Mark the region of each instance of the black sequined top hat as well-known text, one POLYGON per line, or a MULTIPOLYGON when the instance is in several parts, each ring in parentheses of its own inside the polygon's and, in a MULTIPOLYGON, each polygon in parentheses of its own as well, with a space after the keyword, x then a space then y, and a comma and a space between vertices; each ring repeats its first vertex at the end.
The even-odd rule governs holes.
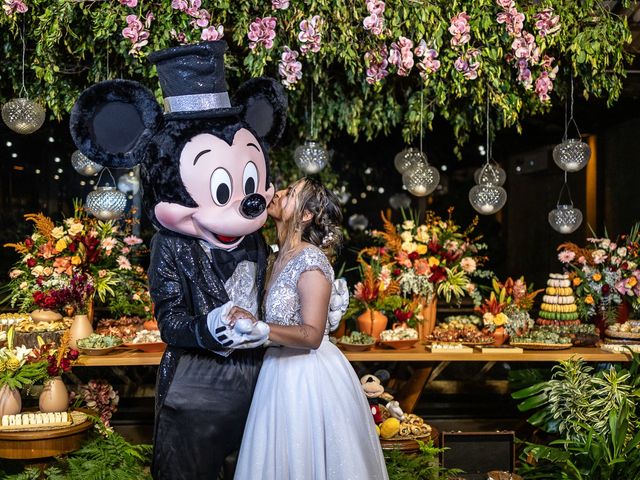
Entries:
POLYGON ((219 40, 190 45, 186 45, 160 50, 149 55, 149 60, 156 65, 160 83, 164 98, 165 120, 173 120, 223 117, 237 115, 242 111, 242 107, 232 107, 226 87, 224 64, 224 53, 227 48, 226 41, 219 40))

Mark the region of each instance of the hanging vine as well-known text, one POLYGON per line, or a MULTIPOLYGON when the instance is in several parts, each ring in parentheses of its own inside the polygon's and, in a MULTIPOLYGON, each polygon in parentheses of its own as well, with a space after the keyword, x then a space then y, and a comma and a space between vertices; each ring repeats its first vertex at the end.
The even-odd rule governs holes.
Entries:
POLYGON ((545 112, 567 89, 563 87, 572 72, 585 97, 602 97, 613 103, 621 93, 625 65, 631 57, 624 49, 632 39, 625 17, 616 16, 599 0, 568 1, 544 0, 539 2, 504 0, 361 0, 265 1, 235 0, 109 1, 87 0, 2 0, 4 13, 0 13, 4 60, 1 70, 0 102, 18 95, 21 78, 19 28, 24 15, 27 34, 27 86, 30 97, 42 100, 53 117, 60 118, 70 109, 81 90, 107 77, 107 55, 110 63, 109 78, 134 78, 154 89, 160 99, 155 70, 144 59, 151 51, 184 43, 223 38, 231 46, 226 58, 231 93, 242 80, 262 74, 277 77, 289 88, 291 109, 289 135, 301 141, 306 130, 305 107, 311 82, 316 90, 315 125, 319 138, 329 140, 339 132, 369 139, 400 126, 408 143, 420 132, 420 88, 425 88, 424 123, 430 129, 437 115, 451 123, 460 146, 467 140, 470 132, 482 129, 484 101, 488 92, 501 127, 518 126, 523 117, 545 112))

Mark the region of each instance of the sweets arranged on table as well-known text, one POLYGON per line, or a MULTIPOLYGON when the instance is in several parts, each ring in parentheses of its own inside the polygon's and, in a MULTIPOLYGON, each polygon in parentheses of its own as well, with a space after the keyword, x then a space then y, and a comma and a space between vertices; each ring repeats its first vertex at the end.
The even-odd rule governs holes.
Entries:
POLYGON ((454 322, 441 324, 435 327, 433 333, 427 338, 431 341, 442 342, 479 343, 493 343, 493 337, 482 332, 474 324, 460 324, 454 322))
POLYGON ((436 352, 464 353, 470 353, 474 350, 472 348, 455 342, 449 343, 434 342, 427 346, 427 350, 433 353, 436 352))
POLYGON ((71 424, 71 419, 67 411, 63 412, 57 412, 43 413, 41 412, 16 414, 10 415, 3 415, 1 421, 1 426, 15 429, 22 426, 26 427, 39 426, 63 426, 71 424))
POLYGON ((580 322, 579 319, 575 299, 568 274, 559 274, 551 273, 549 277, 538 316, 536 323, 543 325, 561 325, 576 324, 580 322))
POLYGON ((135 337, 128 343, 140 344, 143 343, 155 343, 162 342, 159 330, 141 330, 136 333, 135 337))
POLYGON ((116 336, 126 342, 131 341, 136 335, 138 331, 143 329, 146 319, 135 316, 133 317, 122 317, 118 319, 101 319, 98 323, 95 333, 102 335, 116 336))
POLYGON ((640 339, 640 321, 636 320, 629 320, 622 324, 616 323, 608 326, 605 332, 606 337, 625 339, 640 339))
POLYGON ((81 339, 77 340, 78 347, 88 349, 93 349, 108 348, 120 345, 123 343, 121 338, 113 336, 107 335, 102 335, 94 333, 88 337, 81 339))
POLYGON ((357 331, 352 331, 349 336, 343 335, 338 341, 343 344, 364 345, 371 345, 375 343, 374 337, 365 333, 357 331))
POLYGON ((555 332, 545 328, 536 328, 529 331, 522 335, 518 335, 510 337, 510 343, 515 345, 522 344, 542 344, 555 345, 566 344, 571 345, 572 342, 570 337, 565 334, 555 332))
POLYGON ((403 326, 399 326, 389 330, 385 330, 380 333, 380 341, 392 341, 409 340, 418 339, 418 334, 417 330, 409 327, 403 326))
POLYGON ((39 346, 38 341, 39 336, 45 343, 53 343, 57 344, 65 331, 70 327, 73 321, 72 317, 64 317, 61 321, 48 322, 42 321, 38 322, 34 322, 28 314, 11 314, 14 315, 21 315, 21 320, 15 324, 15 330, 14 345, 23 345, 29 348, 35 348, 39 346))

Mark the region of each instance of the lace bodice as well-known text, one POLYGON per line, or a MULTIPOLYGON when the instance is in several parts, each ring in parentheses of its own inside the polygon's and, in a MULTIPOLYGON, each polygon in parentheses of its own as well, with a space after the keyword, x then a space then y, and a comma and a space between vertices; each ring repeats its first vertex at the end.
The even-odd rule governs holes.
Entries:
MULTIPOLYGON (((288 262, 276 278, 272 281, 265 298, 264 309, 264 320, 268 323, 273 323, 283 325, 298 325, 302 323, 300 300, 297 289, 297 284, 301 274, 306 271, 315 270, 320 270, 331 284, 334 279, 333 269, 324 253, 315 246, 308 246, 301 251, 288 262)), ((325 334, 330 330, 327 322, 325 334)))

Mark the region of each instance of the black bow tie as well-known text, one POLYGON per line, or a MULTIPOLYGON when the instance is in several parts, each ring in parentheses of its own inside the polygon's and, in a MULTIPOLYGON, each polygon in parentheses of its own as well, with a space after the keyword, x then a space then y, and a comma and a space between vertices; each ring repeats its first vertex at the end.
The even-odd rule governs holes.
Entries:
POLYGON ((213 248, 207 245, 211 254, 213 268, 217 271, 219 276, 224 282, 232 276, 239 263, 243 261, 249 261, 258 263, 258 247, 254 235, 246 236, 241 243, 234 249, 229 251, 218 248, 213 248))

